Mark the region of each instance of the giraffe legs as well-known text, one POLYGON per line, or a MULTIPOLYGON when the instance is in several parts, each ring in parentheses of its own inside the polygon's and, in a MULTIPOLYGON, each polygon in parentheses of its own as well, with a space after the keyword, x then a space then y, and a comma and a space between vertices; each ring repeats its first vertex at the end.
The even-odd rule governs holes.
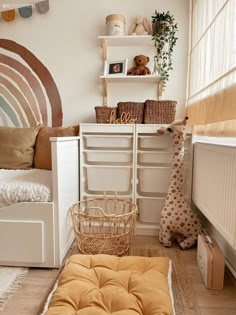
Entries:
POLYGON ((179 243, 180 247, 183 249, 187 249, 191 247, 195 244, 197 240, 197 236, 196 235, 192 235, 194 236, 188 237, 186 238, 179 243))
POLYGON ((172 243, 171 238, 172 238, 171 231, 165 231, 165 233, 163 233, 163 230, 160 226, 159 239, 160 243, 164 244, 162 245, 166 247, 171 247, 172 243))
POLYGON ((175 239, 177 242, 179 244, 184 241, 185 238, 183 234, 176 234, 175 237, 175 239))
POLYGON ((160 225, 159 235, 159 239, 160 243, 163 243, 163 230, 161 226, 160 225))

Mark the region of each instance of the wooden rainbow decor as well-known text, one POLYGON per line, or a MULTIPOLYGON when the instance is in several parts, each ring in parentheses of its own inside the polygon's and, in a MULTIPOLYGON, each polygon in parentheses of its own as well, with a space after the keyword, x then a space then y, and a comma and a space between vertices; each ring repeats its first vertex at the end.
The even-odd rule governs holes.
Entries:
POLYGON ((5 39, 0 39, 0 126, 4 126, 27 127, 41 124, 49 126, 61 126, 63 117, 61 101, 58 89, 48 69, 41 63, 37 57, 26 48, 19 44, 11 40, 5 39))

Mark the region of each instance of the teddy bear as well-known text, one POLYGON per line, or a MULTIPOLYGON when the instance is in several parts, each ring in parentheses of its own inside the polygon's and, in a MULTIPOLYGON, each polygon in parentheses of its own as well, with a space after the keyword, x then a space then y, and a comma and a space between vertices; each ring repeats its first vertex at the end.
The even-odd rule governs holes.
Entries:
POLYGON ((142 55, 138 55, 134 57, 135 66, 128 70, 127 74, 130 75, 144 75, 151 74, 151 72, 149 68, 147 67, 146 66, 149 61, 149 57, 147 56, 142 55))
POLYGON ((128 31, 128 35, 146 35, 151 34, 151 25, 147 18, 142 16, 136 16, 135 20, 132 22, 130 26, 128 31))

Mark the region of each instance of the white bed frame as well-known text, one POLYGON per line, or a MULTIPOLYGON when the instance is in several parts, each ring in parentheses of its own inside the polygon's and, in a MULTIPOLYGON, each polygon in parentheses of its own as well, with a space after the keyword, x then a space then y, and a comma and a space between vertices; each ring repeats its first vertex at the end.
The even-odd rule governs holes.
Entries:
POLYGON ((74 233, 68 207, 72 204, 79 201, 79 137, 59 137, 57 138, 51 138, 52 160, 52 181, 53 191, 52 202, 27 202, 19 203, 6 207, 0 208, 0 265, 17 266, 58 268, 60 267, 66 254, 74 239, 74 233))

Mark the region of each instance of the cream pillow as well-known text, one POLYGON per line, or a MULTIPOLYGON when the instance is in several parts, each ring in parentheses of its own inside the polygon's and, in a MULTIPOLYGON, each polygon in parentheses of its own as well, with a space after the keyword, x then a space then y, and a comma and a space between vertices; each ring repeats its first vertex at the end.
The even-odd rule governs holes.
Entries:
POLYGON ((34 166, 35 168, 51 170, 52 169, 51 160, 51 148, 50 137, 57 137, 74 136, 78 136, 79 132, 79 126, 63 127, 51 127, 41 126, 36 140, 35 151, 34 162, 34 166))
POLYGON ((34 147, 37 135, 39 130, 39 126, 35 127, 24 128, 4 127, 0 127, 0 168, 9 169, 27 169, 32 168, 34 155, 34 147))

